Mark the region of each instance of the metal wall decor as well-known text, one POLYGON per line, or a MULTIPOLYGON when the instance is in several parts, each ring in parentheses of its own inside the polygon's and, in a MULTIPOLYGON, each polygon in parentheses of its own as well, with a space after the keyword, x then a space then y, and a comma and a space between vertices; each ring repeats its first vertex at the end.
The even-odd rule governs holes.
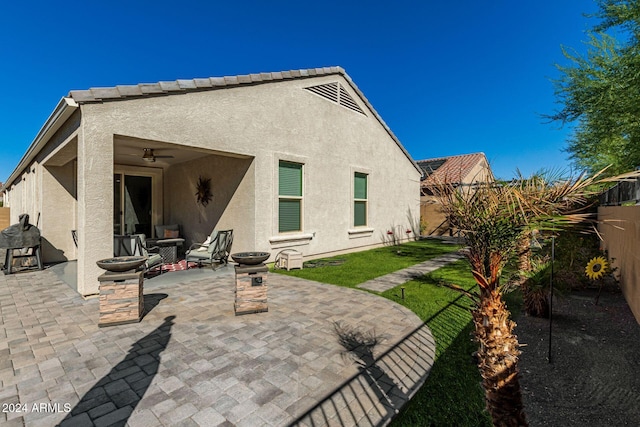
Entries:
POLYGON ((197 198, 197 203, 201 204, 202 206, 206 207, 213 197, 213 195, 211 192, 211 178, 204 178, 200 176, 197 183, 196 188, 196 192, 195 194, 197 198))

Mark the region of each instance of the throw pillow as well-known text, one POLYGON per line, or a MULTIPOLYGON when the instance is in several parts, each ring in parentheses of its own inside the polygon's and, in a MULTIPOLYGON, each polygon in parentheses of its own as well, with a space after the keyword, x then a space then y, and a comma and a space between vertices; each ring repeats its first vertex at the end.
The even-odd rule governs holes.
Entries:
POLYGON ((218 235, 217 234, 216 232, 213 232, 212 235, 208 236, 204 243, 196 250, 199 251, 203 252, 208 251, 208 248, 212 240, 212 236, 218 235))
POLYGON ((165 229, 164 232, 164 238, 167 239, 171 239, 178 238, 179 236, 179 231, 177 230, 171 230, 165 229))

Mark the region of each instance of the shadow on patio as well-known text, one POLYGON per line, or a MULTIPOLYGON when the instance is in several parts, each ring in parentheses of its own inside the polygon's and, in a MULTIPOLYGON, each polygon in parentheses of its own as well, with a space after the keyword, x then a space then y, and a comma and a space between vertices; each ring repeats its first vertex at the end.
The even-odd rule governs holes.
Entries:
MULTIPOLYGON (((74 425, 125 425, 129 417, 144 395, 150 385, 160 366, 161 354, 166 348, 171 336, 171 329, 174 324, 175 316, 167 316, 159 327, 133 344, 126 357, 113 368, 86 393, 59 426, 74 425)), ((156 304, 161 298, 152 298, 151 304, 156 304)))
POLYGON ((334 327, 339 343, 345 348, 344 355, 350 357, 358 366, 359 372, 341 384, 330 394, 291 423, 288 427, 301 426, 347 425, 368 426, 379 426, 387 424, 424 383, 434 362, 435 348, 435 341, 426 323, 421 325, 380 356, 374 359, 373 350, 383 337, 376 336, 375 332, 366 332, 335 322, 334 327))

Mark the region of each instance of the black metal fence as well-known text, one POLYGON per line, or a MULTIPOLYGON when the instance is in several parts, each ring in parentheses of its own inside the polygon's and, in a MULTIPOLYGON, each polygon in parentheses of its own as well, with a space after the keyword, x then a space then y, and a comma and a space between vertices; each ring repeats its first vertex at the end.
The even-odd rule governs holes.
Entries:
POLYGON ((633 179, 625 180, 618 183, 599 196, 600 206, 617 206, 625 204, 635 204, 640 203, 640 178, 635 178, 633 179))

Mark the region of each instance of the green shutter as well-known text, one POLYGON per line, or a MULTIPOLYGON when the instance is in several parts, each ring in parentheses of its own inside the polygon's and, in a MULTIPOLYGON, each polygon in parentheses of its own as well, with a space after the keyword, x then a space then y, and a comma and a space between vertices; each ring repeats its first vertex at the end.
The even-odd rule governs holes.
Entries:
POLYGON ((366 217, 367 219, 366 212, 366 202, 362 201, 355 201, 354 204, 354 226, 367 226, 366 217))
POLYGON ((354 178, 354 199, 367 199, 367 175, 360 173, 355 173, 354 178))
POLYGON ((279 196, 289 196, 302 197, 302 165, 300 164, 279 161, 279 196))
POLYGON ((281 199, 279 202, 279 232, 300 231, 301 229, 301 200, 293 200, 281 199))

